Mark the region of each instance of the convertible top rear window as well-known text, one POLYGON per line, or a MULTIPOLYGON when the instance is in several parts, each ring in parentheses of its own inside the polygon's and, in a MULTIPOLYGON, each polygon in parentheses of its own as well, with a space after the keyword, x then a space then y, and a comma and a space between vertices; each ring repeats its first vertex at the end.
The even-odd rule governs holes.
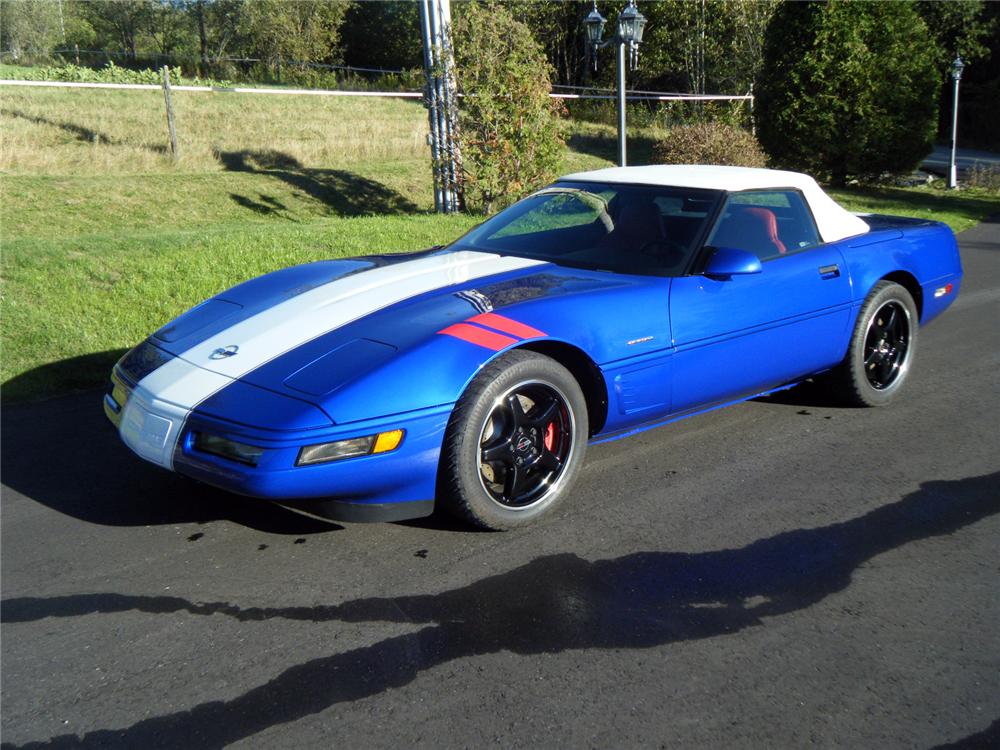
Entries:
POLYGON ((719 191, 657 186, 561 181, 522 200, 475 228, 452 245, 456 249, 485 251, 549 261, 563 265, 635 274, 670 276, 682 276, 698 246, 721 195, 719 191))

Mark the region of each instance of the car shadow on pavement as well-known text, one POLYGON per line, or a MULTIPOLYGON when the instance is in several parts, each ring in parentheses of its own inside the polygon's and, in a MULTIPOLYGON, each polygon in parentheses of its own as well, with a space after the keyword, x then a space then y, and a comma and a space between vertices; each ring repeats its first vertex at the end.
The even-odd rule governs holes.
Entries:
POLYGON ((766 395, 756 397, 750 400, 762 404, 823 408, 851 409, 860 408, 844 402, 836 397, 822 381, 806 380, 792 387, 770 393, 766 395))
POLYGON ((412 625, 412 632, 290 667, 271 680, 233 699, 207 702, 187 709, 139 721, 129 727, 56 737, 43 743, 49 747, 221 747, 281 724, 409 684, 423 672, 453 660, 506 651, 521 655, 549 654, 582 649, 644 649, 690 640, 731 636, 749 628, 768 627, 770 619, 809 608, 850 585, 853 572, 874 557, 916 541, 945 536, 1000 512, 999 473, 956 481, 930 481, 898 501, 849 520, 822 527, 783 532, 739 548, 690 553, 650 551, 590 562, 572 553, 543 556, 512 570, 437 594, 366 598, 323 606, 268 608, 221 602, 194 602, 182 598, 95 593, 43 598, 18 598, 2 601, 0 619, 5 623, 29 623, 49 617, 74 617, 104 613, 138 612, 164 616, 228 616, 240 621, 295 620, 319 624, 385 622, 412 625))
POLYGON ((982 731, 962 738, 954 742, 935 746, 930 750, 995 750, 1000 747, 1000 717, 988 727, 982 731))
POLYGON ((270 533, 300 535, 341 530, 339 525, 299 514, 266 501, 240 497, 202 485, 148 463, 133 455, 123 444, 102 410, 103 391, 90 391, 43 402, 5 407, 1 427, 0 475, 6 487, 56 511, 90 523, 112 526, 136 526, 193 523, 226 520, 270 533))

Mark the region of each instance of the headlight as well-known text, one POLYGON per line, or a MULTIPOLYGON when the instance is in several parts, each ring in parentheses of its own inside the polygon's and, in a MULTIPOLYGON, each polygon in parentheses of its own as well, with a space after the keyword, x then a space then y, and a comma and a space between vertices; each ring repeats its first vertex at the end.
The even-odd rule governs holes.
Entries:
POLYGON ((193 447, 198 450, 252 466, 256 466, 264 450, 263 448, 232 441, 219 436, 203 433, 195 433, 193 447))
POLYGON ((398 429, 373 435, 302 447, 300 451, 296 462, 297 466, 309 465, 334 461, 366 455, 388 452, 397 448, 400 444, 404 435, 404 430, 398 429))

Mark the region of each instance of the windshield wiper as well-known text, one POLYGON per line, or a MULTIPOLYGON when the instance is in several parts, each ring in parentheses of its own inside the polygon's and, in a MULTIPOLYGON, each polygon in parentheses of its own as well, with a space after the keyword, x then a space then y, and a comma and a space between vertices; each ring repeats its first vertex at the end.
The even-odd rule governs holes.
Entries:
POLYGON ((604 226, 608 234, 614 231, 614 223, 608 211, 609 205, 607 200, 603 197, 597 194, 577 188, 555 187, 549 187, 536 192, 534 196, 561 194, 568 194, 577 197, 589 207, 599 211, 599 218, 604 226))

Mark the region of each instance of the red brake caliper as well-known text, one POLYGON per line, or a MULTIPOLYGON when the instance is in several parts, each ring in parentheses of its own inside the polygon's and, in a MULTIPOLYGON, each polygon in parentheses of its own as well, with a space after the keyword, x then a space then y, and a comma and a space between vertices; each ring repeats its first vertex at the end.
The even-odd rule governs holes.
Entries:
POLYGON ((554 444, 555 434, 555 425, 553 421, 546 428, 543 442, 546 449, 551 452, 554 444))

